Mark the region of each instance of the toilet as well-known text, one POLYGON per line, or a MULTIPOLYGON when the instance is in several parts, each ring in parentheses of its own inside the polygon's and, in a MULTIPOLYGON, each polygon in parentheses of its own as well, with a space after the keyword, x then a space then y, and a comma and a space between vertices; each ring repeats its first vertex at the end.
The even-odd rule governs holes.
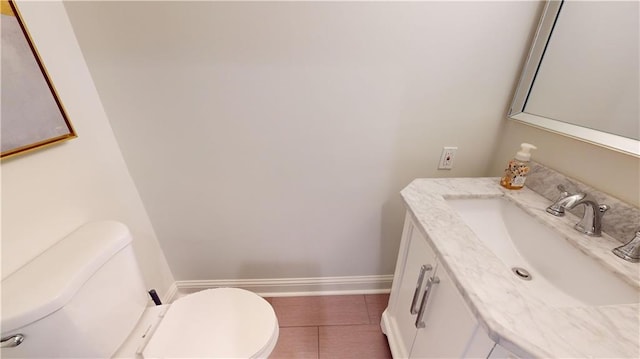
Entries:
POLYGON ((124 224, 114 221, 101 221, 85 224, 2 281, 2 346, 0 353, 2 358, 267 358, 278 340, 279 326, 274 310, 266 300, 249 291, 236 288, 218 288, 205 290, 181 297, 171 304, 151 305, 131 246, 132 236, 124 224))

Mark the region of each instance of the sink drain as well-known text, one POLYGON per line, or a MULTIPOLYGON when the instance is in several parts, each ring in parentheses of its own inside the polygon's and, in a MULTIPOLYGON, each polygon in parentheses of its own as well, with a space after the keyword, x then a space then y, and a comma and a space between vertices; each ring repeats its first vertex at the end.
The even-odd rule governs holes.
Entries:
POLYGON ((532 278, 531 274, 525 269, 520 267, 513 267, 512 270, 518 277, 524 280, 531 280, 532 278))

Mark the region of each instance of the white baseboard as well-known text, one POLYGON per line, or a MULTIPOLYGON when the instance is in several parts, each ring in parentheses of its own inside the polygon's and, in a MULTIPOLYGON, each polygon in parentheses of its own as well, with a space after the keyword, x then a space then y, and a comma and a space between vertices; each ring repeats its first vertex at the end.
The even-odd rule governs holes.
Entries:
POLYGON ((234 280, 199 280, 177 281, 171 287, 165 296, 165 302, 169 303, 180 296, 206 289, 221 287, 234 287, 246 289, 265 297, 300 296, 331 295, 390 293, 393 275, 376 275, 371 276, 326 277, 306 278, 262 279, 234 280))

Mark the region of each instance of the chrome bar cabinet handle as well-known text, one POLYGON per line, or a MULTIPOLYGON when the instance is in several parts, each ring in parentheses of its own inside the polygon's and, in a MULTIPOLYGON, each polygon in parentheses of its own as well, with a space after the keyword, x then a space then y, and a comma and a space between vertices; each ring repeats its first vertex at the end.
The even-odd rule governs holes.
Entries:
POLYGON ((428 279, 425 288, 423 297, 415 324, 416 328, 420 329, 425 327, 425 323, 423 319, 428 300, 432 290, 434 284, 439 284, 440 280, 437 276, 433 276, 428 279))
POLYGON ((425 274, 427 271, 431 271, 433 269, 431 265, 427 264, 421 266, 416 286, 411 304, 410 309, 410 313, 413 315, 417 314, 418 312, 417 306, 420 290, 421 289, 425 274))

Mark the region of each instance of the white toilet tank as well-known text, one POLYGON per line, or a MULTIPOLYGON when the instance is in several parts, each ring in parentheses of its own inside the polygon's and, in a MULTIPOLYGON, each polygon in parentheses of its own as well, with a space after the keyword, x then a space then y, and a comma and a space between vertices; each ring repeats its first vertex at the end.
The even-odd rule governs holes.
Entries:
POLYGON ((20 345, 10 348, 3 348, 0 353, 2 358, 60 358, 110 358, 133 328, 148 304, 149 300, 131 245, 131 234, 124 224, 113 221, 102 221, 85 224, 61 240, 30 262, 2 281, 2 317, 1 322, 2 338, 18 334, 24 335, 24 340, 20 345))

